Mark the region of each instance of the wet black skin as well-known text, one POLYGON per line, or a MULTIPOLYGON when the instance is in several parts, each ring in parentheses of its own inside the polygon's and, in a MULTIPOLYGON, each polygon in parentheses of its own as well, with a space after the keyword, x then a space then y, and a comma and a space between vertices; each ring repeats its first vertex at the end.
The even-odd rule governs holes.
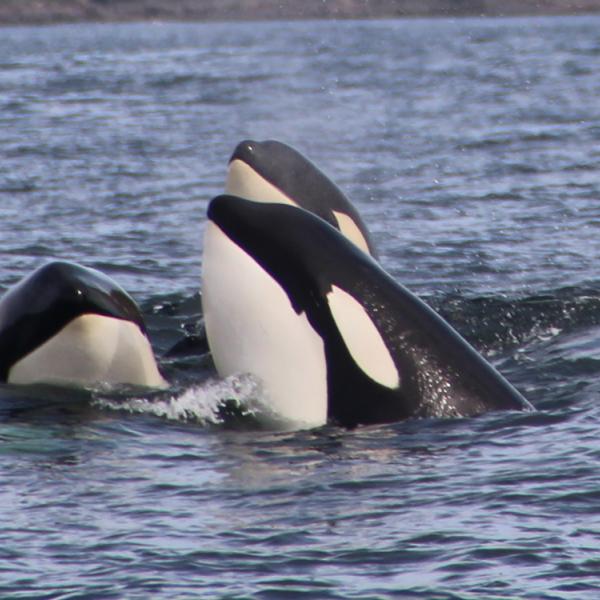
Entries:
POLYGON ((339 212, 349 216, 361 232, 373 257, 376 253, 369 232, 356 209, 336 185, 320 170, 313 163, 292 147, 281 142, 273 140, 259 142, 250 140, 239 142, 230 159, 230 163, 237 159, 247 163, 251 168, 303 208, 318 215, 337 229, 338 224, 333 211, 339 212))
POLYGON ((50 339, 71 321, 84 314, 97 314, 134 322, 145 335, 145 326, 137 304, 121 287, 108 277, 98 271, 70 262, 54 261, 42 266, 10 289, 0 300, 0 381, 6 381, 11 367, 22 358, 50 339))
POLYGON ((314 214, 287 205, 257 203, 231 196, 220 196, 211 201, 207 216, 236 244, 255 260, 283 288, 296 314, 305 313, 311 325, 323 339, 327 364, 328 418, 344 426, 395 421, 411 417, 449 417, 470 416, 493 410, 533 410, 527 400, 511 385, 444 320, 411 292, 396 282, 370 257, 358 249, 335 229, 314 214), (359 368, 351 357, 336 326, 325 297, 334 285, 354 297, 363 307, 377 328, 397 368, 401 385, 394 390, 375 382, 359 368))

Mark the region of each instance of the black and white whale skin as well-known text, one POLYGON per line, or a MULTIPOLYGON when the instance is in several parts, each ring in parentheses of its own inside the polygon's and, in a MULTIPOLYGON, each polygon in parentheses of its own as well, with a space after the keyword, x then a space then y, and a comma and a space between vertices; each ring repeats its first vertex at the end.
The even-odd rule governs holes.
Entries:
POLYGON ((167 384, 159 373, 139 308, 129 295, 111 279, 100 272, 74 263, 55 261, 44 265, 14 286, 0 300, 0 381, 18 384, 45 383, 75 385, 84 385, 100 383, 163 387, 167 384))
POLYGON ((335 227, 365 252, 375 256, 375 251, 367 228, 356 209, 336 185, 308 159, 295 149, 279 141, 269 140, 260 142, 247 140, 239 143, 230 159, 225 188, 226 194, 261 202, 289 204, 313 212, 335 227))
POLYGON ((261 378, 273 412, 299 426, 318 426, 330 421, 345 426, 390 422, 411 417, 464 417, 501 409, 532 410, 532 406, 478 353, 434 311, 403 286, 398 284, 373 260, 322 219, 306 211, 281 204, 258 203, 224 195, 211 200, 204 244, 202 296, 208 342, 220 376, 249 372, 261 378))

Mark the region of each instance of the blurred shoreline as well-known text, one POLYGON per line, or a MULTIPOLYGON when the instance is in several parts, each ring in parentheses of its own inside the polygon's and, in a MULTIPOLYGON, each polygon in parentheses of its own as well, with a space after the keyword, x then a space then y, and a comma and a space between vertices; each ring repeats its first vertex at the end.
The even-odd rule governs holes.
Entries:
POLYGON ((366 19, 441 16, 451 17, 474 16, 563 15, 600 13, 600 0, 347 0, 225 0, 1 0, 0 5, 0 25, 18 25, 81 22, 181 21, 277 20, 322 19, 366 19))

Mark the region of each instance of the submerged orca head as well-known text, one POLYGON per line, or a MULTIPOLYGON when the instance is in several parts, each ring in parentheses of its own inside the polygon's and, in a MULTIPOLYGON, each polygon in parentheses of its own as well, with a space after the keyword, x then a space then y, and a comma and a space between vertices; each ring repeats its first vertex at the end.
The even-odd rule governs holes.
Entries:
POLYGON ((161 386, 165 384, 158 371, 148 339, 143 318, 136 303, 117 283, 99 271, 65 261, 53 261, 42 266, 10 289, 0 300, 0 380, 18 383, 46 382, 87 383, 105 382, 161 386))
POLYGON ((225 189, 226 194, 261 202, 290 204, 312 212, 325 220, 339 230, 365 252, 375 256, 375 250, 366 226, 355 208, 335 184, 309 160, 293 148, 279 141, 269 140, 260 142, 247 140, 238 144, 230 159, 225 189))
POLYGON ((330 419, 344 425, 392 421, 413 416, 467 416, 498 408, 528 408, 530 404, 440 317, 407 289, 393 281, 378 264, 323 220, 307 211, 281 204, 258 203, 231 196, 219 196, 210 203, 204 249, 202 294, 208 340, 218 371, 224 376, 247 371, 262 379, 274 410, 290 420, 318 426, 330 419))

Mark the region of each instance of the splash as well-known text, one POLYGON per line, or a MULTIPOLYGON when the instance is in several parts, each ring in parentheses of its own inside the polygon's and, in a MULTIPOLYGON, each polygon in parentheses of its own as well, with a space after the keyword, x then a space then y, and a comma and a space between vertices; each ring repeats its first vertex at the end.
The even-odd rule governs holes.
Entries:
POLYGON ((199 385, 195 385, 178 394, 166 396, 115 398, 97 396, 92 403, 99 408, 131 413, 150 415, 181 422, 196 422, 208 425, 222 425, 236 421, 255 421, 269 416, 263 399, 262 383, 258 379, 250 375, 235 375, 222 380, 208 380, 199 385))

